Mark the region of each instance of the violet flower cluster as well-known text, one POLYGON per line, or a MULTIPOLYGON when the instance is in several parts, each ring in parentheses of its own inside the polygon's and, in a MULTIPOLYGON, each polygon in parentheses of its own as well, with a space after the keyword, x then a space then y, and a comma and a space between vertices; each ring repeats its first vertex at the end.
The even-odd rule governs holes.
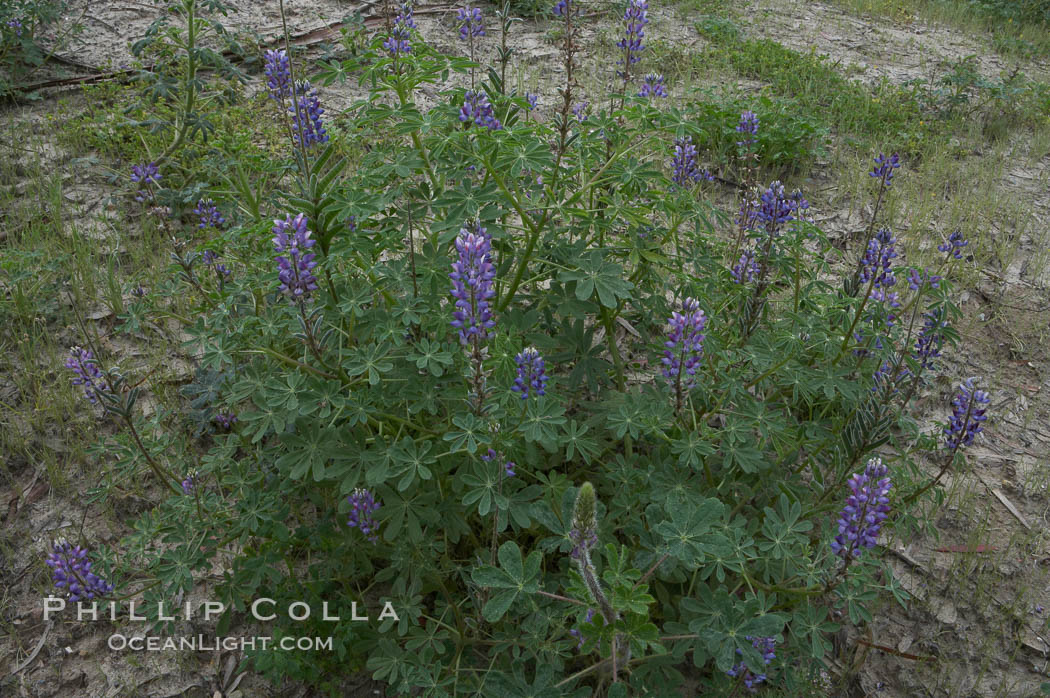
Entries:
POLYGON ((212 267, 221 280, 228 278, 231 272, 224 264, 218 263, 220 255, 212 250, 206 250, 202 255, 201 259, 204 266, 212 267))
POLYGON ((675 153, 671 163, 672 171, 672 182, 679 187, 687 188, 702 180, 713 181, 713 176, 706 170, 699 169, 698 160, 698 152, 690 136, 675 140, 675 153))
MULTIPOLYGON (((767 677, 765 673, 754 674, 747 668, 744 662, 740 662, 726 672, 731 677, 740 677, 748 691, 752 693, 757 692, 757 685, 765 681, 767 677)), ((772 637, 761 637, 745 636, 745 639, 752 642, 752 646, 761 653, 764 665, 768 666, 776 656, 775 651, 776 640, 772 637)), ((738 648, 736 652, 740 656, 743 652, 738 648)))
POLYGON ((875 159, 874 169, 868 174, 874 178, 879 178, 882 182, 884 186, 891 186, 894 170, 900 168, 900 160, 898 154, 895 153, 888 157, 881 153, 875 159))
POLYGON ((873 548, 876 544, 879 531, 890 510, 889 503, 889 493, 892 487, 887 468, 882 462, 881 458, 871 458, 862 473, 855 473, 848 482, 851 492, 838 520, 838 534, 831 544, 832 552, 847 561, 855 557, 860 548, 873 548))
POLYGON ((576 9, 576 0, 559 0, 555 5, 553 9, 553 14, 556 16, 563 17, 570 13, 575 13, 576 9))
POLYGON ((528 111, 531 111, 537 108, 538 102, 538 95, 526 92, 525 96, 528 107, 528 111))
POLYGON ((809 207, 809 203, 802 195, 801 191, 797 190, 788 195, 781 181, 777 180, 772 182, 768 188, 761 194, 759 202, 746 208, 750 213, 745 214, 743 207, 741 216, 750 214, 750 220, 742 220, 745 229, 751 229, 754 224, 758 222, 763 224, 767 233, 774 236, 783 230, 784 225, 790 222, 802 219, 809 207))
POLYGON ((390 34, 382 46, 388 52, 391 57, 396 59, 399 55, 411 53, 410 30, 416 27, 413 17, 413 10, 410 4, 401 4, 399 13, 396 17, 390 34))
POLYGON ((884 361, 873 375, 873 385, 871 389, 872 394, 878 392, 880 388, 888 391, 890 395, 896 394, 899 390, 899 386, 907 377, 911 375, 911 371, 902 365, 894 371, 893 365, 889 361, 884 361))
POLYGON ((625 75, 628 67, 640 61, 640 54, 643 49, 644 28, 648 22, 647 12, 648 6, 647 0, 629 0, 624 16, 625 27, 624 34, 617 45, 623 52, 623 57, 618 63, 624 66, 624 71, 621 76, 625 75))
POLYGON ((957 230, 950 235, 947 241, 938 246, 938 250, 949 254, 956 259, 961 259, 961 252, 962 248, 968 245, 969 241, 964 239, 960 231, 957 230))
POLYGON ((185 495, 189 495, 193 493, 197 486, 197 472, 190 471, 181 483, 182 490, 185 495))
POLYGON ((909 288, 913 291, 918 291, 922 288, 924 284, 928 284, 932 288, 939 288, 942 276, 930 274, 927 269, 925 272, 919 272, 916 268, 911 268, 908 274, 908 282, 909 288))
POLYGON ((214 417, 215 422, 223 429, 228 430, 238 421, 236 415, 230 412, 220 411, 214 417))
POLYGON ((198 229, 203 229, 210 227, 218 228, 225 224, 225 220, 212 200, 200 199, 194 211, 199 219, 198 229))
POLYGON ((351 508, 348 519, 348 526, 358 528, 364 537, 375 545, 378 541, 378 534, 379 524, 373 516, 376 511, 382 507, 381 503, 377 501, 374 494, 369 490, 357 488, 348 498, 351 508))
POLYGON ((648 98, 666 98, 669 96, 666 89, 663 75, 654 73, 645 75, 642 88, 638 94, 639 97, 648 98))
POLYGON ((11 18, 6 24, 6 26, 14 30, 15 35, 18 37, 22 37, 23 26, 22 22, 17 18, 11 18))
POLYGON ((469 126, 474 124, 486 127, 491 130, 500 130, 503 125, 495 118, 494 109, 484 91, 478 90, 469 90, 465 93, 463 105, 460 110, 459 120, 469 126))
POLYGON ((140 188, 136 193, 135 199, 141 203, 153 198, 153 184, 159 184, 161 177, 158 166, 155 163, 151 162, 140 165, 136 165, 132 167, 131 182, 139 184, 140 188))
POLYGON ((944 339, 943 330, 947 327, 947 323, 943 318, 943 310, 935 309, 924 313, 924 325, 917 336, 914 353, 923 370, 931 369, 934 365, 934 360, 940 357, 944 339))
MULTIPOLYGON (((870 298, 880 302, 886 301, 892 309, 900 307, 900 303, 896 292, 890 292, 889 288, 896 284, 896 279, 891 268, 892 260, 898 256, 895 249, 896 239, 892 232, 887 229, 881 229, 869 242, 867 249, 861 263, 861 272, 858 280, 862 283, 872 283, 870 298)), ((891 327, 895 318, 891 314, 888 323, 891 327)))
POLYGON ((544 360, 535 347, 528 347, 514 357, 517 364, 517 376, 511 389, 520 394, 522 400, 526 400, 530 395, 541 396, 545 394, 545 389, 548 379, 545 370, 545 364, 544 360))
POLYGON ((475 231, 462 228, 455 242, 459 258, 453 264, 449 276, 453 283, 451 293, 456 302, 451 325, 458 329, 461 343, 466 346, 473 338, 479 341, 485 340, 495 323, 491 307, 491 300, 495 294, 495 268, 491 260, 491 240, 483 228, 477 226, 475 231))
POLYGON ((749 248, 744 250, 738 262, 732 269, 730 273, 734 283, 741 284, 745 284, 751 282, 759 273, 761 269, 755 254, 754 250, 749 248))
POLYGON ((989 404, 990 398, 989 393, 975 388, 976 378, 968 378, 964 383, 960 384, 958 390, 953 400, 953 413, 944 431, 946 438, 945 448, 954 451, 972 444, 977 434, 983 432, 983 423, 987 418, 985 405, 989 404))
POLYGON ((302 138, 303 147, 309 147, 319 143, 325 143, 329 141, 329 137, 324 126, 322 117, 324 110, 320 104, 317 90, 313 87, 309 81, 297 81, 295 90, 298 104, 298 109, 294 103, 287 108, 293 117, 292 130, 293 140, 297 146, 302 138))
POLYGON ((486 36, 481 10, 476 8, 459 9, 457 12, 456 22, 459 26, 459 35, 461 40, 466 41, 472 37, 486 36))
POLYGON ((669 327, 662 361, 664 365, 663 374, 671 387, 690 389, 695 385, 694 377, 703 355, 703 341, 705 337, 702 333, 707 320, 696 299, 687 297, 683 302, 683 314, 675 311, 668 320, 669 327))
POLYGON ((582 101, 576 103, 571 110, 577 121, 582 122, 586 120, 586 116, 585 113, 589 105, 589 101, 582 101))
POLYGON ((759 125, 759 117, 753 112, 748 110, 742 112, 739 123, 735 130, 743 135, 743 140, 737 142, 738 146, 749 150, 757 141, 756 137, 759 125))
POLYGON ((317 265, 314 253, 307 251, 317 243, 310 236, 310 232, 307 228, 307 217, 302 212, 293 218, 289 213, 284 220, 275 220, 273 230, 273 242, 275 250, 279 255, 276 259, 279 271, 278 276, 281 283, 280 290, 297 300, 306 300, 314 290, 318 288, 316 279, 312 272, 317 265))
POLYGON ((265 59, 264 74, 265 72, 270 98, 280 102, 291 95, 291 71, 289 57, 284 49, 278 50, 267 50, 264 55, 265 59))
POLYGON ((65 361, 65 366, 74 372, 75 376, 72 380, 72 384, 83 388, 85 398, 92 404, 98 404, 99 396, 111 391, 91 351, 78 347, 72 347, 70 357, 65 361))
POLYGON ((111 593, 115 587, 91 572, 92 562, 88 559, 86 549, 69 543, 63 538, 55 540, 51 551, 45 563, 52 569, 52 579, 55 587, 67 594, 70 601, 76 602, 103 597, 111 593))

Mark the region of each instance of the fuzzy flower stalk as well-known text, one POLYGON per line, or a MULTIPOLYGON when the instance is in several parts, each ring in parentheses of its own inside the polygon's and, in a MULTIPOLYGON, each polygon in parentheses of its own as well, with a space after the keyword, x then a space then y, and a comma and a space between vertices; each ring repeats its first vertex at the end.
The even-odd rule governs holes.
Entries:
POLYGON ((91 572, 92 562, 88 559, 87 550, 79 546, 74 546, 63 538, 56 539, 45 563, 52 569, 52 579, 54 586, 72 602, 91 600, 109 595, 115 587, 91 572))
POLYGON ((665 350, 661 361, 664 367, 662 373, 668 384, 675 394, 675 411, 681 411, 687 394, 695 385, 695 375, 703 356, 704 329, 707 319, 697 300, 693 298, 686 298, 682 305, 682 313, 675 311, 668 320, 668 332, 664 344, 665 350))
POLYGON ((491 256, 491 239, 484 228, 477 224, 472 229, 462 228, 455 242, 458 258, 453 264, 449 276, 452 281, 451 295, 454 300, 453 318, 451 325, 458 330, 461 344, 466 348, 472 365, 472 383, 475 414, 480 416, 483 412, 486 378, 483 365, 487 350, 484 344, 495 324, 491 303, 495 293, 495 269, 491 256))
MULTIPOLYGON (((576 563, 591 598, 597 606, 607 624, 612 625, 618 620, 618 616, 601 586, 589 552, 598 544, 597 498, 593 485, 589 482, 584 482, 579 489, 574 508, 573 522, 569 534, 573 547, 570 555, 576 563)), ((613 682, 617 680, 618 667, 625 667, 630 659, 630 647, 624 635, 617 635, 614 641, 614 648, 612 654, 612 666, 613 682)))

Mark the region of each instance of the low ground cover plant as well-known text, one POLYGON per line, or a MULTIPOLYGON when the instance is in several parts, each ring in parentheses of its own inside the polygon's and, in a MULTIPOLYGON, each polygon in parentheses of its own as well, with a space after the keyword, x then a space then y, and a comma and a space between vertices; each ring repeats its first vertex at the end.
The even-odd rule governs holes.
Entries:
MULTIPOLYGON (((967 234, 926 232, 923 259, 901 260, 897 233, 882 204, 907 164, 896 154, 877 153, 869 173, 873 206, 867 227, 835 245, 814 223, 805 193, 764 178, 771 145, 811 136, 763 99, 731 115, 697 102, 668 106, 673 85, 645 66, 648 4, 628 2, 608 94, 585 96, 578 82, 580 5, 562 0, 550 10, 561 43, 563 83, 555 99, 511 91, 500 67, 440 54, 421 40, 410 5, 390 6, 386 26, 360 51, 311 77, 286 48, 268 49, 257 107, 282 135, 274 156, 220 172, 192 199, 168 181, 196 182, 178 163, 180 148, 208 135, 186 90, 202 94, 188 41, 172 40, 183 75, 164 148, 129 171, 128 202, 148 219, 207 241, 175 246, 170 287, 138 290, 128 317, 179 319, 199 367, 178 408, 141 409, 142 381, 106 357, 87 330, 65 364, 94 417, 121 427, 95 449, 102 475, 91 501, 117 498, 129 481, 153 484, 156 501, 117 549, 57 541, 48 561, 57 590, 73 600, 142 597, 148 610, 188 593, 216 566, 223 578, 208 591, 229 606, 219 629, 234 627, 255 598, 330 606, 345 618, 353 601, 377 611, 389 602, 398 614, 366 625, 277 617, 272 634, 333 636, 332 653, 248 652, 252 667, 277 681, 291 677, 338 696, 342 678, 364 670, 399 693, 430 695, 678 695, 684 685, 720 696, 772 690, 802 696, 827 675, 834 632, 867 623, 880 593, 908 601, 879 555, 880 541, 928 527, 946 473, 966 467, 966 451, 982 431, 990 395, 979 377, 957 376, 949 421, 933 431, 921 427, 913 399, 941 369, 940 354, 958 341, 950 274, 968 247, 967 234), (368 96, 335 116, 325 107, 323 82, 349 78, 371 88, 368 96), (726 213, 709 204, 715 187, 735 185, 738 205, 726 213), (425 109, 417 99, 452 72, 462 79, 425 109), (778 120, 790 133, 765 133, 778 120)), ((467 6, 454 20, 465 51, 513 26, 467 6)), ((181 0, 188 23, 209 21, 195 0, 181 0)))

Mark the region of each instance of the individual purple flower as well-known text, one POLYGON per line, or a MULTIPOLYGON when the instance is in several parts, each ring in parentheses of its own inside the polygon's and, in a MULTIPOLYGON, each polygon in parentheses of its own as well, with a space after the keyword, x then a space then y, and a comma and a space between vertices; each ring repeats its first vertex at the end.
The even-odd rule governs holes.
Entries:
POLYGON ((181 483, 181 488, 185 495, 190 495, 194 493, 198 483, 198 477, 196 471, 190 471, 181 483))
POLYGON ((553 8, 553 15, 563 17, 570 13, 575 13, 576 9, 576 0, 559 0, 553 8))
POLYGON ((381 503, 375 500, 375 496, 372 492, 358 487, 348 498, 351 508, 348 520, 348 526, 358 528, 364 537, 375 545, 378 541, 378 532, 379 524, 373 515, 381 507, 381 503))
POLYGON ((517 376, 511 389, 520 394, 522 400, 526 399, 531 395, 539 396, 544 395, 548 378, 545 372, 545 361, 534 347, 528 347, 514 357, 517 364, 517 376))
POLYGON ((214 420, 222 429, 229 430, 232 428, 233 424, 238 421, 236 415, 230 412, 221 411, 216 414, 214 420))
POLYGON ((876 544, 879 531, 890 510, 889 503, 889 493, 892 486, 890 479, 887 475, 888 469, 882 462, 881 458, 870 459, 863 473, 855 473, 848 482, 851 492, 838 520, 838 534, 831 544, 832 552, 847 561, 855 557, 861 548, 873 548, 876 544))
POLYGON ((474 338, 481 342, 488 337, 489 330, 495 326, 490 300, 495 296, 494 282, 495 268, 491 260, 491 241, 484 228, 477 226, 474 232, 462 227, 455 243, 459 259, 453 263, 452 271, 449 276, 453 283, 451 294, 455 301, 452 326, 458 329, 461 343, 466 345, 474 338))
POLYGON ((301 137, 305 147, 309 147, 315 144, 328 142, 329 138, 323 124, 323 116, 324 110, 320 105, 318 93, 309 81, 296 81, 296 93, 298 101, 298 109, 295 104, 289 105, 288 109, 292 116, 292 133, 294 144, 299 145, 301 137))
POLYGON ((664 365, 663 374, 669 385, 679 392, 690 389, 695 385, 694 377, 703 355, 703 341, 705 337, 702 333, 707 321, 704 313, 699 307, 699 302, 693 298, 686 298, 682 303, 683 313, 675 311, 668 320, 669 327, 662 361, 664 365))
POLYGON ((920 363, 923 370, 933 368, 933 360, 940 357, 944 339, 944 330, 947 326, 947 322, 943 319, 944 311, 938 308, 924 314, 925 322, 917 338, 915 348, 915 357, 920 363))
POLYGON ((961 249, 969 244, 968 240, 963 239, 961 231, 957 230, 950 235, 947 241, 938 246, 938 250, 949 254, 956 259, 961 259, 961 249))
POLYGON ((289 57, 284 49, 277 50, 267 50, 264 54, 265 61, 264 72, 267 78, 267 84, 270 97, 279 102, 291 95, 291 71, 289 57))
POLYGON ((67 595, 70 601, 77 602, 106 596, 114 590, 113 586, 91 572, 92 562, 88 559, 86 549, 79 546, 73 546, 63 538, 59 538, 54 543, 45 563, 52 569, 52 579, 54 586, 67 595))
POLYGON ((194 211, 199 218, 199 229, 210 227, 218 228, 225 224, 225 220, 212 200, 200 199, 194 211))
POLYGON ((894 170, 900 167, 900 160, 898 154, 895 153, 888 157, 881 153, 875 160, 875 165, 869 176, 880 179, 885 186, 891 186, 894 170))
POLYGON ((664 78, 661 74, 650 73, 645 76, 642 88, 638 94, 639 97, 648 98, 668 98, 668 93, 665 87, 664 78))
POLYGON ((648 6, 647 0, 628 0, 628 4, 625 10, 623 19, 625 24, 624 34, 617 44, 623 53, 623 57, 619 60, 619 64, 625 67, 621 73, 621 77, 626 75, 630 66, 640 61, 640 54, 643 49, 644 28, 648 22, 647 12, 648 6))
MULTIPOLYGON (((578 642, 577 647, 577 651, 583 648, 585 641, 581 631, 577 628, 573 628, 569 630, 569 635, 577 639, 578 642)), ((588 609, 585 615, 584 624, 588 624, 592 622, 595 614, 595 609, 588 609)))
POLYGON ((954 451, 972 444, 977 434, 983 431, 982 423, 986 421, 986 406, 990 401, 989 393, 975 388, 976 378, 968 378, 965 382, 959 385, 959 389, 953 400, 953 413, 944 431, 946 438, 945 448, 954 451))
POLYGON ((274 220, 273 235, 274 250, 280 254, 276 259, 279 270, 278 277, 281 283, 280 290, 297 300, 306 300, 318 286, 312 271, 318 264, 314 261, 315 254, 307 251, 315 245, 316 241, 310 238, 310 232, 307 228, 308 221, 305 214, 300 213, 293 218, 289 213, 284 220, 274 220))
POLYGON ((743 134, 743 140, 737 142, 737 145, 746 149, 751 148, 757 141, 755 137, 757 135, 759 124, 759 117, 753 112, 749 110, 742 112, 738 126, 736 128, 737 132, 743 134))
POLYGON ((517 465, 512 461, 506 461, 504 464, 504 475, 509 478, 514 477, 516 473, 514 469, 517 465))
POLYGON ((469 8, 457 10, 457 15, 456 22, 459 27, 459 36, 462 41, 467 41, 473 38, 486 35, 481 10, 478 8, 469 8))
POLYGON ((465 94, 463 104, 460 110, 459 120, 469 126, 474 124, 486 127, 491 130, 499 130, 503 127, 495 117, 494 110, 487 97, 483 91, 468 90, 465 94))
POLYGON ((700 169, 698 163, 698 152, 690 136, 675 140, 674 156, 671 163, 672 171, 672 181, 679 187, 685 189, 702 180, 713 181, 713 176, 706 170, 700 169))
POLYGON ((75 375, 72 381, 73 385, 82 387, 86 399, 92 404, 97 404, 101 395, 109 392, 110 388, 95 360, 91 351, 78 347, 72 347, 71 355, 66 361, 65 366, 73 371, 75 375))
POLYGON ((502 465, 504 469, 504 475, 507 477, 514 477, 516 465, 513 461, 506 461, 503 452, 498 452, 491 448, 488 448, 486 454, 481 456, 482 460, 486 462, 490 462, 497 459, 502 465))
MULTIPOLYGON (((747 690, 752 693, 757 693, 757 685, 768 679, 765 673, 753 674, 746 666, 744 662, 740 662, 726 672, 730 677, 741 678, 747 690)), ((762 655, 763 662, 767 667, 775 657, 775 637, 761 637, 745 636, 745 639, 752 642, 752 646, 762 655)), ((740 656, 743 652, 738 648, 736 652, 740 656)))
POLYGON ((151 162, 140 165, 136 165, 132 167, 131 181, 140 185, 140 189, 136 194, 136 200, 141 203, 153 198, 153 184, 159 184, 161 177, 158 166, 155 163, 151 162))
POLYGON ((738 262, 730 272, 734 282, 738 284, 746 284, 753 280, 758 273, 762 270, 756 258, 754 250, 749 248, 744 250, 738 262))
POLYGON ((538 95, 526 92, 525 96, 529 111, 536 110, 538 103, 538 95))

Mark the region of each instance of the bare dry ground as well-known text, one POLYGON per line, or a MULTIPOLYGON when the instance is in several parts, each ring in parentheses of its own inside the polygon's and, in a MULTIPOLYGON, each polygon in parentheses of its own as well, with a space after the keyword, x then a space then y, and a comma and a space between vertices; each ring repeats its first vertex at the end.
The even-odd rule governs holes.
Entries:
MULTIPOLYGON (((834 695, 911 696, 1034 696, 1050 675, 1050 542, 1046 533, 1050 477, 1050 271, 1047 264, 1050 209, 1050 137, 1033 131, 988 144, 950 162, 905 163, 892 203, 899 228, 913 254, 938 243, 932 235, 962 228, 974 241, 962 292, 964 351, 946 357, 941 381, 919 401, 931 430, 946 419, 951 392, 962 377, 983 376, 993 395, 985 439, 971 453, 972 470, 947 480, 948 504, 935 520, 939 535, 886 542, 894 574, 915 599, 906 610, 887 600, 868 629, 850 633, 836 662, 856 679, 834 695)), ((0 653, 0 694, 7 696, 211 696, 229 658, 169 652, 128 655, 109 651, 104 644, 111 633, 136 629, 126 624, 44 623, 40 613, 49 578, 41 561, 52 537, 84 528, 99 544, 114 545, 146 501, 130 497, 111 507, 85 507, 80 494, 92 485, 96 470, 82 443, 70 443, 71 434, 92 438, 94 427, 47 424, 32 420, 32 403, 66 380, 34 347, 22 345, 8 361, 12 376, 0 375, 0 401, 24 411, 5 410, 2 427, 20 432, 50 454, 47 465, 5 456, 6 493, 0 494, 3 552, 0 653), (38 377, 29 382, 14 379, 14 370, 38 377), (52 486, 58 469, 63 487, 52 486)), ((953 61, 975 54, 980 72, 992 79, 1019 63, 991 52, 987 40, 950 27, 856 16, 834 5, 786 0, 752 0, 741 14, 745 35, 774 40, 802 52, 825 53, 846 72, 866 82, 928 80, 953 61)), ((76 228, 99 244, 127 247, 133 243, 113 234, 115 185, 100 172, 73 162, 86 154, 64 152, 47 138, 58 93, 35 105, 7 110, 7 134, 23 128, 32 135, 20 145, 24 172, 35 166, 62 172, 62 196, 71 214, 58 224, 76 228)), ((154 5, 129 0, 101 3, 76 0, 68 11, 88 28, 69 53, 88 65, 117 68, 133 63, 129 47, 160 14, 154 5)), ((867 162, 850 155, 834 154, 807 176, 804 186, 822 228, 839 235, 865 227, 870 206, 861 187, 867 162)), ((541 94, 540 107, 553 105, 560 68, 544 22, 525 22, 514 27, 513 44, 519 51, 513 79, 541 94)), ((227 27, 271 42, 280 32, 278 2, 234 0, 227 27)), ((287 3, 290 29, 297 36, 325 29, 360 7, 340 0, 287 3)), ((188 376, 192 366, 172 349, 109 336, 110 349, 145 367, 163 363, 173 381, 188 376)), ((685 47, 701 43, 686 8, 654 5, 649 33, 685 47)), ((440 50, 453 52, 448 6, 416 10, 422 34, 440 50)), ((598 42, 611 31, 617 13, 601 12, 586 29, 582 43, 598 42)), ((249 676, 241 686, 243 695, 306 695, 298 687, 272 688, 249 676)), ((332 112, 361 95, 350 86, 334 86, 322 93, 332 112)), ((87 316, 105 335, 116 320, 100 300, 87 316)), ((363 678, 348 681, 346 695, 379 695, 381 690, 363 678)), ((1045 60, 1021 62, 1027 75, 1046 80, 1050 67, 1045 60)), ((77 333, 71 328, 56 328, 55 345, 71 346, 77 333)), ((179 630, 188 633, 208 632, 207 624, 191 623, 179 630)))

